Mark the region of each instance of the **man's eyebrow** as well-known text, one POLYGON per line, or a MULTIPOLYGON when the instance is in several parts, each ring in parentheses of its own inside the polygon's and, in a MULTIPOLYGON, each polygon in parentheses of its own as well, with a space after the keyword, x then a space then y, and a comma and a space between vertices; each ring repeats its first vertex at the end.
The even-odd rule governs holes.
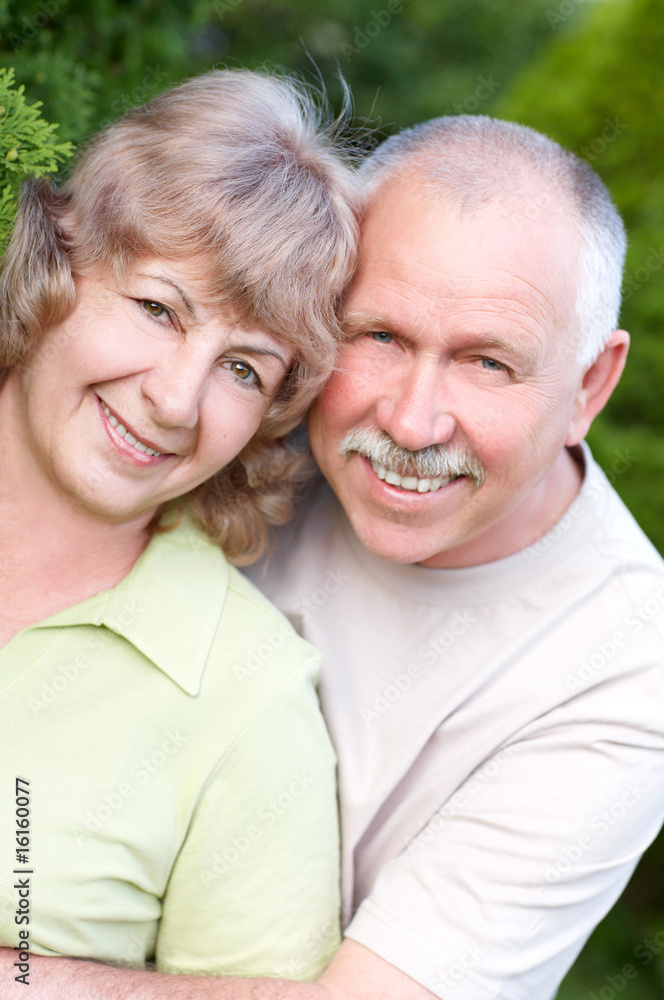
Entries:
POLYGON ((169 285, 179 294, 186 308, 192 319, 196 320, 196 313, 193 305, 182 288, 172 279, 164 275, 149 274, 139 273, 139 277, 151 278, 169 285))
POLYGON ((492 349, 496 348, 506 350, 512 353, 519 354, 523 354, 527 350, 522 343, 520 344, 508 336, 494 336, 478 337, 478 344, 483 348, 492 349))
POLYGON ((365 327, 374 330, 385 330, 393 325, 378 314, 371 313, 360 311, 349 311, 344 313, 343 318, 343 326, 352 328, 359 327, 365 327))
POLYGON ((537 341, 525 341, 511 338, 509 335, 501 336, 490 335, 485 337, 478 338, 477 345, 481 350, 499 350, 526 361, 537 363, 541 362, 543 351, 542 344, 537 341))

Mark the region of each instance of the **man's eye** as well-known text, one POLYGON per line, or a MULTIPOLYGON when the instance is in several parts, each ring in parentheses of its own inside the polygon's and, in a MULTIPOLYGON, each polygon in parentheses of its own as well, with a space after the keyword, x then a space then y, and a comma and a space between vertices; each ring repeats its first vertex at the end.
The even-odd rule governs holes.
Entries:
POLYGON ((504 366, 500 363, 490 358, 481 358, 481 365, 486 369, 494 371, 501 371, 505 370, 504 366))
POLYGON ((228 368, 236 377, 245 382, 251 384, 261 385, 260 379, 255 369, 245 362, 235 359, 225 362, 228 368))
POLYGON ((150 300, 141 300, 141 306, 152 318, 159 318, 167 314, 168 310, 161 303, 150 300))
POLYGON ((391 343, 393 339, 392 335, 386 332, 382 331, 375 331, 370 334, 373 339, 380 343, 391 343))

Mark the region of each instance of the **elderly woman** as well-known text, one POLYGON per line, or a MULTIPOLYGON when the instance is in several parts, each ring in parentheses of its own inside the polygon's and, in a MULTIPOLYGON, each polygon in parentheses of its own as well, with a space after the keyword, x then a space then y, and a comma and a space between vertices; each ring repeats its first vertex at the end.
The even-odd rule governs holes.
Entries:
POLYGON ((338 943, 337 832, 333 757, 315 698, 316 654, 226 560, 245 562, 263 550, 267 525, 284 520, 298 461, 282 442, 333 365, 339 296, 353 265, 356 233, 352 176, 335 154, 308 95, 283 79, 240 71, 217 71, 173 89, 109 127, 85 148, 64 188, 34 183, 26 189, 3 266, 0 326, 0 454, 0 673, 3 735, 1 821, 6 876, 0 885, 0 944, 41 955, 71 955, 130 965, 154 960, 161 970, 316 978, 338 943))

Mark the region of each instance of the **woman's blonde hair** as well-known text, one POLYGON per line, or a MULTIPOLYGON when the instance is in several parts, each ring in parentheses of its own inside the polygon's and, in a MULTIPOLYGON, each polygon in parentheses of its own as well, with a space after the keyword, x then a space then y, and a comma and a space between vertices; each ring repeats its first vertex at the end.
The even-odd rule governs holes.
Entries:
POLYGON ((294 352, 295 361, 255 437, 231 463, 187 497, 188 504, 205 529, 235 562, 248 562, 264 549, 267 525, 285 521, 301 461, 282 440, 301 418, 333 367, 339 331, 339 299, 355 265, 357 242, 357 195, 352 171, 337 142, 335 123, 324 125, 321 104, 307 87, 290 78, 241 70, 217 70, 183 83, 130 112, 98 134, 80 151, 69 180, 59 189, 44 181, 26 183, 0 277, 0 379, 23 359, 31 343, 43 330, 67 317, 75 301, 73 274, 122 275, 131 263, 144 256, 199 260, 212 297, 232 305, 242 318, 271 332, 294 352))

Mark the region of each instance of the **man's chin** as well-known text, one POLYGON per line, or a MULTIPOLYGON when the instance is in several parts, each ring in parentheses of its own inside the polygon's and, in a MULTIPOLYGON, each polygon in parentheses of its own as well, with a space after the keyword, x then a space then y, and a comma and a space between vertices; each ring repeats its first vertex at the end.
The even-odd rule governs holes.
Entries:
POLYGON ((438 556, 441 552, 441 542, 437 539, 428 538, 412 527, 386 521, 374 522, 368 524, 360 518, 356 519, 350 517, 351 525, 356 535, 365 548, 373 554, 387 561, 404 564, 420 563, 438 556))

